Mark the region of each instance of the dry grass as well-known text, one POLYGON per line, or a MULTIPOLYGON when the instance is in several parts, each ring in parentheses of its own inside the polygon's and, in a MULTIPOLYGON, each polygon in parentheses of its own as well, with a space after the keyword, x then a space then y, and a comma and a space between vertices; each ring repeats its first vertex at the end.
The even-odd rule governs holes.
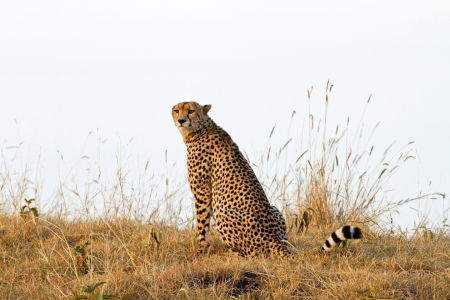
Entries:
MULTIPOLYGON (((271 257, 241 258, 229 253, 217 233, 212 231, 212 248, 210 256, 196 257, 196 235, 193 214, 187 209, 193 205, 181 199, 190 199, 185 176, 178 175, 170 167, 162 179, 146 175, 147 165, 140 173, 137 182, 129 182, 126 164, 118 153, 117 170, 113 181, 107 181, 100 165, 95 162, 89 169, 86 181, 80 182, 77 176, 64 175, 51 202, 41 205, 42 180, 26 166, 19 172, 15 171, 20 149, 1 149, 3 163, 0 172, 0 299, 71 299, 76 296, 112 295, 120 299, 450 299, 450 234, 444 214, 439 227, 434 226, 441 220, 422 220, 413 232, 407 234, 390 222, 390 216, 399 206, 424 196, 406 200, 386 201, 389 180, 405 161, 412 158, 408 146, 390 156, 390 147, 376 156, 371 148, 359 150, 361 139, 360 121, 353 136, 349 136, 349 120, 343 129, 327 130, 328 102, 332 86, 327 86, 324 123, 315 121, 313 117, 305 113, 304 129, 293 158, 291 139, 276 152, 271 144, 272 130, 266 149, 250 162, 262 183, 271 202, 282 208, 287 220, 291 250, 298 255, 288 260, 271 257), (363 241, 352 241, 327 255, 317 250, 332 231, 345 223, 363 227, 364 237, 363 241), (105 281, 91 294, 81 292, 83 287, 105 281), (23 202, 32 197, 37 201, 23 202)), ((311 90, 308 94, 308 113, 311 90)))
POLYGON ((0 232, 0 293, 3 299, 69 299, 78 294, 83 286, 102 281, 107 282, 97 290, 124 299, 363 299, 448 299, 450 295, 450 242, 448 234, 443 233, 425 234, 419 233, 409 238, 398 234, 386 235, 368 232, 363 242, 354 242, 326 256, 316 250, 332 228, 322 230, 312 229, 305 233, 293 230, 289 235, 289 239, 298 254, 295 259, 285 260, 270 257, 244 258, 229 254, 217 235, 213 235, 211 256, 195 258, 195 230, 182 230, 162 224, 144 224, 127 220, 70 221, 43 217, 35 222, 15 216, 2 216, 0 232), (152 236, 152 232, 161 233, 160 249, 152 236), (75 251, 78 247, 85 247, 87 255, 83 257, 75 251))

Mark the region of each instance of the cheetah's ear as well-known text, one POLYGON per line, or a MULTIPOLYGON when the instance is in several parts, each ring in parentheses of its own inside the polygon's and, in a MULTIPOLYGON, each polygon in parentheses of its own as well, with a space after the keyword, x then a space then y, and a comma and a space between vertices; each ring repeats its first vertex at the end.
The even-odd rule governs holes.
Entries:
POLYGON ((205 114, 209 112, 208 111, 211 109, 212 105, 209 104, 208 105, 204 105, 203 108, 203 110, 205 114))

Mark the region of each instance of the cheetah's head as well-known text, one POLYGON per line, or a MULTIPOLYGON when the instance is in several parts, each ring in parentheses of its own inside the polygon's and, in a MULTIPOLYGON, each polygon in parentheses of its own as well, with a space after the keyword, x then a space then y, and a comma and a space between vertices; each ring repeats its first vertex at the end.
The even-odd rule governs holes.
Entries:
POLYGON ((210 109, 211 109, 212 105, 206 105, 202 106, 195 102, 183 102, 176 105, 172 108, 172 115, 175 125, 179 130, 183 137, 184 138, 191 133, 195 132, 202 128, 202 127, 209 118, 207 114, 210 109))

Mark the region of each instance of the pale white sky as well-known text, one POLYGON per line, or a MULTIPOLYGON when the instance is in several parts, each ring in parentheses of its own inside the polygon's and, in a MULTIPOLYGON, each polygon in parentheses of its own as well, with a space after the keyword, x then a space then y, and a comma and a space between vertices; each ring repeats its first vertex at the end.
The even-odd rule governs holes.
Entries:
MULTIPOLYGON (((133 137, 130 159, 142 167, 148 161, 152 173, 165 173, 164 153, 167 148, 170 163, 177 162, 181 170, 185 165, 185 147, 171 120, 170 109, 177 102, 192 100, 213 106, 210 114, 250 156, 263 149, 273 125, 278 124, 274 144, 281 146, 287 139, 287 130, 292 110, 298 111, 290 135, 298 135, 307 101, 307 89, 314 85, 311 113, 322 114, 327 79, 334 85, 330 101, 329 124, 334 128, 336 124, 344 125, 347 117, 358 122, 369 96, 373 95, 363 120, 367 129, 382 121, 371 143, 383 149, 395 140, 398 148, 414 140, 421 162, 410 160, 391 182, 394 199, 414 197, 421 191, 449 193, 450 181, 450 127, 448 91, 450 80, 450 2, 444 1, 302 1, 107 1, 3 1, 0 6, 0 144, 9 158, 7 147, 23 142, 23 160, 35 164, 40 153, 47 198, 51 195, 63 168, 70 169, 84 155, 93 157, 99 146, 103 163, 113 171, 119 142, 125 147, 133 137), (64 154, 65 164, 61 163, 57 150, 64 154)), ((415 214, 409 207, 405 208, 402 222, 410 225, 415 214)), ((435 213, 443 208, 442 202, 429 206, 435 213)))

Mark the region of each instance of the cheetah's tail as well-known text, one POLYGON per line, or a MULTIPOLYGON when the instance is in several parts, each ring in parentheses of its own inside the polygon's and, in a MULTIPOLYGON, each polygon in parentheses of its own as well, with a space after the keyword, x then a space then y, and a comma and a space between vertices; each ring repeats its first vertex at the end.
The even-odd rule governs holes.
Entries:
POLYGON ((337 230, 331 234, 331 235, 326 241, 322 247, 322 250, 326 251, 330 251, 339 244, 342 240, 353 239, 358 239, 362 238, 362 234, 361 229, 357 228, 358 227, 349 226, 347 225, 337 230))

